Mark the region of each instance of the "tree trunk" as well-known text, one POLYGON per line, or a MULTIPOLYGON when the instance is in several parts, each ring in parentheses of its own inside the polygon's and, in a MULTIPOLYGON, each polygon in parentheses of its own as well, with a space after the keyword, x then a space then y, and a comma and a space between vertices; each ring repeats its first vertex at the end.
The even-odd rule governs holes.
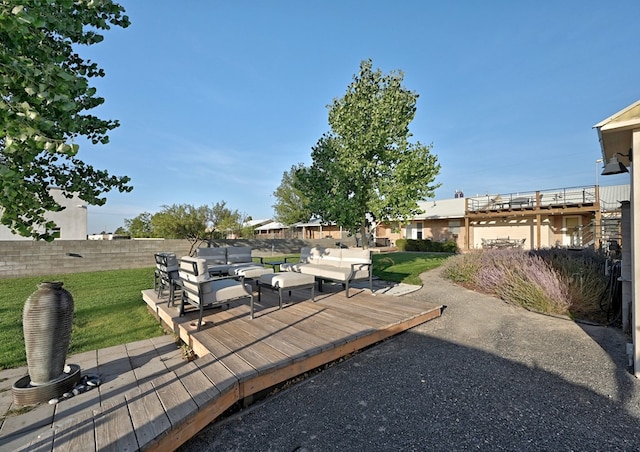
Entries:
POLYGON ((362 247, 364 249, 368 249, 369 245, 369 241, 366 233, 367 225, 366 219, 363 219, 361 224, 360 231, 361 235, 362 247))

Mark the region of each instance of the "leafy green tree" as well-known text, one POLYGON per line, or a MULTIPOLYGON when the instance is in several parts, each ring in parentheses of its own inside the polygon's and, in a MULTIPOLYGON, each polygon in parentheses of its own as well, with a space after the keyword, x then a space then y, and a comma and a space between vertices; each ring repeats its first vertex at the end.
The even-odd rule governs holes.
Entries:
POLYGON ((77 158, 78 145, 73 143, 75 138, 85 137, 95 144, 108 142, 108 132, 119 125, 117 121, 101 119, 87 112, 102 104, 104 99, 96 95, 96 89, 88 84, 91 78, 105 76, 104 71, 94 62, 83 60, 77 53, 78 45, 93 45, 103 40, 102 30, 108 30, 112 26, 127 27, 130 23, 121 6, 110 0, 72 1, 0 0, 0 221, 18 234, 52 241, 55 223, 44 218, 47 211, 59 211, 64 208, 54 200, 47 189, 52 186, 60 187, 68 198, 74 193, 92 205, 103 205, 106 201, 102 194, 113 189, 123 192, 130 191, 129 178, 110 176, 107 171, 95 169, 77 158))
MULTIPOLYGON (((410 142, 409 126, 415 115, 418 95, 402 86, 404 74, 396 71, 384 76, 379 69, 372 71, 372 60, 364 60, 343 98, 335 99, 329 107, 329 122, 331 130, 323 135, 312 149, 312 166, 296 171, 297 185, 306 198, 307 208, 325 221, 332 221, 354 233, 358 231, 365 238, 369 221, 405 220, 419 212, 418 201, 431 197, 438 185, 433 183, 440 169, 436 156, 430 153, 432 147, 410 142)), ((363 246, 367 247, 367 240, 362 240, 363 246)))
POLYGON ((311 218, 312 214, 308 207, 309 203, 304 194, 296 185, 297 173, 305 168, 304 164, 298 163, 297 165, 293 165, 289 171, 283 173, 282 179, 280 184, 272 195, 277 199, 273 207, 276 221, 289 225, 302 221, 307 222, 311 218))
POLYGON ((220 201, 211 207, 208 222, 209 240, 220 239, 225 239, 230 235, 237 237, 252 237, 254 232, 251 228, 245 228, 244 225, 251 217, 236 210, 232 210, 226 206, 226 201, 220 201))
POLYGON ((125 219, 124 222, 125 228, 129 235, 134 238, 149 238, 154 236, 153 230, 152 219, 152 215, 148 212, 144 212, 132 219, 125 219))
POLYGON ((130 235, 124 227, 120 226, 114 232, 115 235, 119 235, 123 236, 130 235))
POLYGON ((242 236, 243 221, 246 216, 242 214, 237 210, 232 210, 226 209, 224 216, 220 217, 218 222, 216 225, 216 231, 220 238, 227 238, 230 234, 237 238, 242 236))
POLYGON ((174 204, 170 206, 164 204, 160 211, 152 216, 151 223, 154 234, 160 237, 174 239, 186 239, 191 243, 190 256, 198 245, 207 239, 207 223, 210 216, 210 209, 206 206, 195 207, 188 204, 174 204))
POLYGON ((233 211, 226 207, 226 201, 217 202, 217 203, 211 207, 208 220, 209 239, 225 239, 229 228, 235 224, 234 214, 237 215, 237 211, 233 211))

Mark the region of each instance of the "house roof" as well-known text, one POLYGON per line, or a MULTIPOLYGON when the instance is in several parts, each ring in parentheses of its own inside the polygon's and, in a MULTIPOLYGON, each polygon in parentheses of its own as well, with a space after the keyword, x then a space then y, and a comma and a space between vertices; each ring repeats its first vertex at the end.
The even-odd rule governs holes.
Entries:
POLYGON ((632 104, 593 126, 597 130, 603 157, 607 162, 614 156, 619 157, 618 160, 626 166, 630 166, 629 153, 632 148, 632 130, 637 129, 640 125, 640 99, 632 104))
POLYGON ((279 222, 275 222, 273 221, 266 224, 260 226, 255 229, 258 231, 266 231, 275 230, 286 229, 289 227, 279 222))
POLYGON ((267 219, 263 219, 251 220, 247 221, 244 223, 244 227, 255 227, 259 226, 272 222, 272 219, 268 218, 267 219))
POLYGON ((292 227, 298 228, 307 227, 317 227, 335 225, 335 223, 328 223, 324 222, 320 219, 314 219, 307 222, 301 222, 293 224, 292 227))
POLYGON ((450 199, 427 201, 422 201, 417 204, 423 212, 412 218, 417 220, 426 219, 463 218, 465 215, 465 198, 454 198, 450 199))
POLYGON ((640 99, 634 103, 615 113, 604 120, 593 126, 593 128, 597 128, 604 131, 616 128, 635 128, 640 122, 640 99))
POLYGON ((630 184, 623 184, 625 185, 601 186, 599 188, 599 193, 602 210, 616 210, 620 208, 620 201, 630 201, 630 184))

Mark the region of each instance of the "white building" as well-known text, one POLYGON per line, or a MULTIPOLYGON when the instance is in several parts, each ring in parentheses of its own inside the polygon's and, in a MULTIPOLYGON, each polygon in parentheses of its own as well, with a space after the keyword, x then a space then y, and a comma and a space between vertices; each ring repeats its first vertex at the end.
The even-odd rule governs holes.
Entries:
MULTIPOLYGON (((44 218, 55 222, 57 226, 56 240, 87 240, 87 203, 76 196, 71 198, 67 198, 62 194, 62 190, 58 188, 51 188, 50 192, 52 196, 64 209, 58 212, 47 212, 44 218)), ((34 240, 30 237, 25 237, 15 234, 6 226, 0 224, 0 241, 34 240)))

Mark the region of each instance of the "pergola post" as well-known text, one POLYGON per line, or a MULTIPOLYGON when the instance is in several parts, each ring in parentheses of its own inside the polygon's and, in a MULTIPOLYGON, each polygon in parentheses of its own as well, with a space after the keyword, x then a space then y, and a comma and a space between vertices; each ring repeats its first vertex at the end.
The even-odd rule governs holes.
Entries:
MULTIPOLYGON (((638 314, 640 311, 640 284, 636 283, 640 280, 640 266, 638 260, 640 253, 640 242, 636 239, 640 238, 640 211, 637 204, 640 200, 640 166, 632 163, 630 167, 631 179, 631 228, 631 270, 632 276, 631 280, 632 302, 633 351, 634 375, 640 378, 640 322, 638 314)), ((640 128, 633 130, 633 145, 631 151, 631 155, 635 154, 640 157, 640 128)))

